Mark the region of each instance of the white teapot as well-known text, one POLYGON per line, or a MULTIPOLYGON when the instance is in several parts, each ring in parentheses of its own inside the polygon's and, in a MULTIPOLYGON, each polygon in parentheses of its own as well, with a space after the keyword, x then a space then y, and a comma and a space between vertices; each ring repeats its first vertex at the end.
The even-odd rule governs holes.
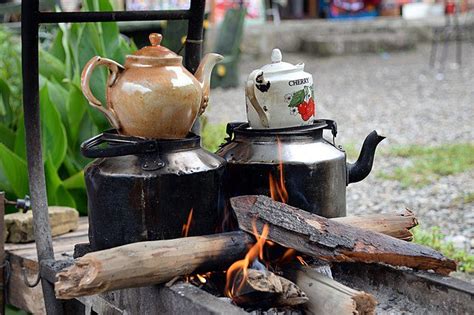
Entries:
POLYGON ((293 65, 282 61, 282 55, 280 49, 273 49, 271 57, 272 63, 266 65, 250 74, 246 83, 246 99, 247 115, 250 126, 255 129, 270 128, 278 128, 291 127, 312 124, 316 116, 315 106, 313 80, 312 75, 304 71, 304 64, 293 65))

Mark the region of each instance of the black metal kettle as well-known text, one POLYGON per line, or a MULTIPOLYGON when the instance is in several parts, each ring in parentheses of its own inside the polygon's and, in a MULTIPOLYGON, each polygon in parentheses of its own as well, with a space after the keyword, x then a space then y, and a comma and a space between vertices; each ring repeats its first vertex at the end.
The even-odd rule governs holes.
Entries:
POLYGON ((226 143, 218 150, 217 154, 223 157, 227 162, 224 184, 224 191, 226 198, 239 195, 254 194, 268 195, 292 205, 326 217, 338 217, 346 215, 346 185, 363 180, 371 171, 376 147, 384 138, 375 131, 369 134, 365 140, 358 160, 353 164, 346 163, 346 152, 341 148, 323 138, 323 130, 330 129, 334 140, 337 134, 337 127, 335 122, 331 120, 316 120, 313 125, 278 129, 250 129, 247 123, 230 123, 227 127, 228 138, 226 143))
POLYGON ((115 132, 106 132, 82 143, 81 150, 84 156, 97 159, 85 168, 85 178, 88 198, 89 220, 89 241, 92 250, 104 249, 140 241, 176 238, 186 236, 212 234, 219 225, 218 205, 223 174, 226 162, 220 157, 205 150, 200 147, 200 137, 192 134, 183 139, 169 140, 148 139, 119 135, 115 132))

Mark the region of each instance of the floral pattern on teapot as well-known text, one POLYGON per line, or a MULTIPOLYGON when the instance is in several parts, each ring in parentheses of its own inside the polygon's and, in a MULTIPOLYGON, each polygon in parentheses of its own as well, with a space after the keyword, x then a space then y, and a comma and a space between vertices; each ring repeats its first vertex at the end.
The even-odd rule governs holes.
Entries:
POLYGON ((300 90, 293 93, 289 93, 285 95, 285 102, 289 103, 288 107, 289 107, 291 115, 295 115, 299 114, 304 121, 308 121, 312 117, 316 116, 314 96, 314 90, 313 86, 306 86, 300 90))

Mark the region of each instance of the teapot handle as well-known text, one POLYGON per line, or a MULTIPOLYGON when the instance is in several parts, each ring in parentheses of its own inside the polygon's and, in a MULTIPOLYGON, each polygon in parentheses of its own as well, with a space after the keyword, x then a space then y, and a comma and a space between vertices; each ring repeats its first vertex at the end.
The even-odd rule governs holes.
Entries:
POLYGON ((107 118, 114 128, 118 130, 122 127, 121 126, 116 114, 110 101, 107 99, 107 107, 102 106, 101 102, 93 95, 90 89, 90 79, 93 72, 96 66, 103 65, 109 68, 111 72, 107 80, 107 89, 113 85, 118 77, 119 73, 124 70, 124 67, 118 63, 112 60, 107 58, 103 58, 99 56, 95 56, 86 64, 82 72, 81 77, 81 87, 84 95, 88 101, 90 105, 101 111, 107 118))
POLYGON ((250 74, 248 79, 246 83, 246 89, 245 87, 246 95, 249 100, 251 105, 253 106, 257 113, 263 126, 266 128, 269 128, 268 115, 262 108, 258 102, 255 95, 255 81, 257 77, 264 73, 260 70, 255 70, 250 74))

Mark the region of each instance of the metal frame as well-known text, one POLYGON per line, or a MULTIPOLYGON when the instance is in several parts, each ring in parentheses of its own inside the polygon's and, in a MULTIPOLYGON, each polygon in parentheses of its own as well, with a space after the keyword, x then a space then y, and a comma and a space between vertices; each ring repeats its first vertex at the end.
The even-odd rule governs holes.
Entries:
POLYGON ((55 262, 52 242, 51 229, 48 218, 47 199, 41 141, 41 128, 39 104, 38 34, 40 24, 76 22, 82 23, 87 22, 132 21, 157 20, 188 20, 188 32, 185 50, 185 65, 191 72, 195 72, 201 59, 203 34, 203 23, 205 4, 205 0, 191 0, 190 10, 158 11, 131 11, 109 12, 60 12, 56 13, 40 12, 39 7, 39 0, 23 0, 21 6, 21 13, 22 25, 21 29, 22 45, 23 102, 26 138, 29 186, 33 212, 34 230, 42 287, 47 314, 64 314, 64 304, 55 298, 53 280, 51 276, 51 269, 55 262))

